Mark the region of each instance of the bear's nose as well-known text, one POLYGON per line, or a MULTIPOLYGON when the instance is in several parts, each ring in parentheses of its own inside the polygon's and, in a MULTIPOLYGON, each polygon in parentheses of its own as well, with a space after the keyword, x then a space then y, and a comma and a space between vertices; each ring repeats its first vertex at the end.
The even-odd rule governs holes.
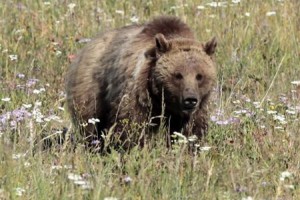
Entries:
POLYGON ((195 108, 198 102, 199 101, 195 98, 186 98, 185 100, 184 98, 183 104, 183 108, 186 110, 190 110, 195 108))

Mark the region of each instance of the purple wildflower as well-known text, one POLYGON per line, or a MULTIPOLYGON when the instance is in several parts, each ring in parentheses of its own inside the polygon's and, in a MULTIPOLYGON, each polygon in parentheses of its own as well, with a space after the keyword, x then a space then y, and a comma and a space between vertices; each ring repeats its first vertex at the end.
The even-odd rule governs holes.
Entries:
POLYGON ((21 109, 17 109, 12 111, 12 116, 15 118, 17 122, 22 121, 26 118, 27 118, 31 117, 31 113, 26 110, 26 109, 22 107, 21 109))
POLYGON ((98 140, 93 140, 91 143, 91 145, 99 145, 100 143, 100 141, 98 140))
POLYGON ((210 117, 211 121, 216 122, 218 120, 217 116, 214 115, 210 117))
POLYGON ((216 124, 221 125, 228 125, 229 124, 229 120, 218 120, 217 119, 216 124))
POLYGON ((18 122, 24 121, 27 118, 31 117, 32 114, 29 112, 23 107, 19 109, 16 109, 10 112, 10 111, 5 113, 1 115, 0 116, 0 129, 3 130, 9 127, 13 129, 16 129, 18 122))
POLYGON ((1 115, 0 116, 0 124, 5 125, 10 118, 11 112, 6 112, 8 113, 5 113, 1 115))
POLYGON ((240 123, 240 119, 236 117, 232 117, 225 119, 221 120, 221 119, 215 116, 211 116, 211 121, 212 121, 219 125, 224 125, 235 124, 240 123))
POLYGON ((287 104, 288 100, 288 99, 285 95, 281 95, 279 98, 279 99, 282 103, 287 104))
POLYGON ((34 79, 28 79, 27 83, 26 84, 27 87, 31 87, 35 85, 35 84, 40 80, 36 79, 32 78, 34 79))
POLYGON ((236 124, 240 123, 240 119, 236 117, 231 117, 230 119, 229 117, 229 122, 232 124, 236 124))

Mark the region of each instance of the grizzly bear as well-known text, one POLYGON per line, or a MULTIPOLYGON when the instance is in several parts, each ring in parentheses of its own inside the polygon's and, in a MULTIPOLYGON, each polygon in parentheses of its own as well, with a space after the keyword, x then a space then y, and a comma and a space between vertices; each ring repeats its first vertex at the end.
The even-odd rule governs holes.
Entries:
POLYGON ((90 144, 94 141, 101 141, 102 147, 109 135, 112 141, 120 147, 127 148, 137 144, 143 145, 146 138, 156 131, 162 125, 167 128, 170 136, 174 131, 180 132, 187 136, 195 135, 199 138, 207 132, 208 125, 207 120, 207 103, 216 79, 216 69, 213 56, 217 44, 215 38, 204 44, 197 41, 191 29, 177 17, 162 16, 142 25, 131 25, 103 33, 87 44, 78 55, 69 70, 66 89, 68 107, 75 125, 80 129, 80 133, 85 137, 85 141, 90 144), (87 123, 92 118, 100 120, 95 123, 87 123))

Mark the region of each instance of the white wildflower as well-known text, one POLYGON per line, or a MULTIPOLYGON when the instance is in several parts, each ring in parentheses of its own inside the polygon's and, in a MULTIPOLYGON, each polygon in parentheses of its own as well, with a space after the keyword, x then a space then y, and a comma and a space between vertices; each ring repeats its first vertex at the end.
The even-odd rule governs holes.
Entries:
POLYGON ((268 109, 267 114, 273 114, 271 115, 277 114, 277 111, 269 110, 268 109))
POLYGON ((287 111, 286 109, 286 113, 291 115, 295 115, 296 113, 296 111, 292 109, 288 109, 287 111))
POLYGON ((26 167, 30 167, 32 165, 28 162, 24 162, 24 166, 26 167))
POLYGON ((16 188, 15 189, 16 195, 18 196, 22 196, 25 191, 25 189, 18 187, 16 188))
POLYGON ((294 85, 299 86, 300 84, 300 80, 296 80, 298 81, 292 81, 291 84, 294 85))
POLYGON ((276 130, 284 130, 284 128, 280 126, 277 126, 273 128, 276 130))
POLYGON ((295 186, 293 185, 284 185, 285 188, 293 190, 295 189, 295 186))
POLYGON ((241 103, 240 100, 235 100, 231 103, 236 104, 240 104, 241 103))
POLYGON ((182 133, 176 132, 174 132, 172 133, 180 138, 184 138, 185 140, 186 138, 182 133))
POLYGON ((100 120, 96 118, 90 118, 92 119, 88 119, 88 123, 92 124, 96 125, 95 124, 100 122, 100 120))
POLYGON ((32 112, 33 117, 37 123, 42 123, 43 121, 44 116, 41 112, 39 108, 35 105, 35 106, 32 112))
POLYGON ((241 114, 246 114, 248 111, 244 109, 240 110, 234 111, 234 114, 240 115, 241 114))
POLYGON ((12 159, 17 160, 21 158, 26 156, 26 154, 24 153, 20 153, 16 154, 12 154, 12 159))
POLYGON ((193 142, 197 141, 198 137, 195 135, 191 135, 193 136, 188 137, 188 141, 193 142))
POLYGON ((170 10, 175 10, 180 8, 180 6, 172 6, 171 5, 170 10))
POLYGON ((62 122, 61 118, 59 116, 55 115, 51 115, 45 118, 43 119, 48 122, 53 120, 54 121, 58 122, 62 122))
POLYGON ((68 175, 68 179, 74 181, 84 180, 83 179, 81 175, 79 175, 73 173, 69 173, 68 175))
POLYGON ((64 108, 64 107, 59 106, 58 109, 62 111, 66 110, 64 108))
POLYGON ((205 9, 205 6, 203 6, 199 5, 198 7, 197 5, 197 9, 201 10, 205 9))
POLYGON ((83 189, 91 189, 93 188, 90 182, 86 180, 80 175, 75 174, 73 173, 69 173, 68 175, 68 179, 73 181, 74 183, 74 184, 78 185, 83 189))
POLYGON ((232 3, 236 3, 234 4, 240 3, 240 0, 232 0, 232 3))
POLYGON ((203 146, 205 147, 200 147, 200 150, 203 151, 208 151, 212 148, 208 146, 203 146))
POLYGON ((16 77, 21 79, 25 78, 25 75, 21 73, 20 73, 16 75, 16 77))
POLYGON ((40 101, 36 101, 35 103, 35 107, 38 107, 42 105, 42 102, 40 101))
POLYGON ((75 179, 74 184, 81 186, 82 189, 92 189, 93 188, 89 181, 83 180, 76 180, 75 179))
POLYGON ((124 182, 128 184, 128 183, 132 182, 132 178, 130 176, 126 176, 123 180, 124 182))
POLYGON ((247 17, 250 17, 250 13, 248 12, 247 11, 244 15, 247 17))
POLYGON ((15 61, 18 60, 18 56, 16 55, 9 55, 9 57, 11 61, 15 61))
POLYGON ((33 92, 33 94, 40 94, 40 91, 38 89, 34 89, 33 92))
POLYGON ((253 103, 254 107, 256 108, 260 108, 261 107, 260 102, 256 101, 254 102, 253 103))
POLYGON ((115 12, 120 15, 124 15, 124 11, 122 10, 116 10, 115 12))
POLYGON ((118 200, 118 198, 114 197, 104 197, 104 199, 102 200, 118 200))
POLYGON ((223 1, 225 2, 212 2, 205 4, 212 7, 226 7, 227 6, 227 2, 223 1))
POLYGON ((253 197, 249 196, 245 197, 243 197, 242 200, 253 200, 253 197))
POLYGON ((27 31, 24 30, 26 29, 18 29, 13 33, 17 34, 21 34, 27 31))
POLYGON ((0 99, 5 102, 9 102, 11 99, 9 97, 5 97, 5 98, 0 99))
POLYGON ((28 109, 29 108, 33 107, 32 106, 32 104, 22 104, 23 107, 28 109))
POLYGON ((68 7, 70 11, 73 11, 76 6, 76 4, 75 3, 72 3, 68 4, 68 7))
POLYGON ((178 143, 188 143, 188 139, 182 134, 178 132, 173 132, 174 136, 178 138, 178 143))
POLYGON ((286 178, 290 178, 292 175, 293 174, 287 171, 283 171, 285 172, 281 172, 280 177, 280 181, 284 181, 286 178))
POLYGON ((270 11, 266 13, 266 16, 272 16, 276 15, 276 12, 274 11, 270 11))
POLYGON ((136 23, 140 20, 139 19, 137 16, 133 16, 130 18, 131 22, 136 23))
POLYGON ((276 121, 278 121, 282 124, 286 124, 287 123, 284 116, 279 114, 277 115, 273 115, 273 119, 276 121))
POLYGON ((59 56, 63 53, 61 51, 57 50, 56 49, 55 55, 57 56, 59 56))
POLYGON ((55 170, 66 169, 72 169, 73 168, 72 165, 62 165, 64 166, 58 165, 53 165, 52 167, 51 165, 51 170, 55 170))
POLYGON ((63 168, 61 165, 53 165, 52 167, 51 165, 51 170, 59 170, 63 168))

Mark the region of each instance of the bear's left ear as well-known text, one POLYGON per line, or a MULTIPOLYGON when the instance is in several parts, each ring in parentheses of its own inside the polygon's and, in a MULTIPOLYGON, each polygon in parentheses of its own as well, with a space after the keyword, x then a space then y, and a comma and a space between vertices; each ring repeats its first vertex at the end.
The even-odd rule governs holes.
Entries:
POLYGON ((163 53, 167 52, 170 48, 170 42, 168 41, 167 40, 163 34, 160 33, 155 35, 155 40, 156 48, 158 52, 159 53, 163 53))
POLYGON ((147 59, 154 60, 158 59, 160 56, 162 54, 170 50, 171 46, 171 43, 167 40, 163 34, 159 33, 160 34, 156 34, 154 38, 155 40, 155 47, 147 50, 145 53, 145 56, 147 59))
POLYGON ((216 37, 213 38, 205 44, 203 46, 204 51, 210 56, 214 54, 216 49, 217 43, 216 37))

